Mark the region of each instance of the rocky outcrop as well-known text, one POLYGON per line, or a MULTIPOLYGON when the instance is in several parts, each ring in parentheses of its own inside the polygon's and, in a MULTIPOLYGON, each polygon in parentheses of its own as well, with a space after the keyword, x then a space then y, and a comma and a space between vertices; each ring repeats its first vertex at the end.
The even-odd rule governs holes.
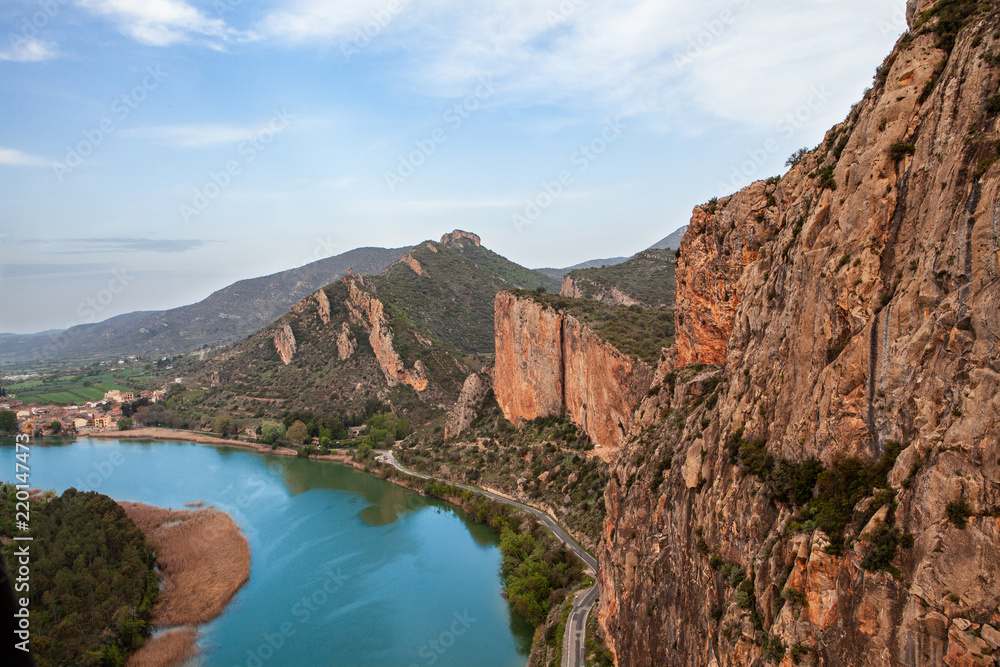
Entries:
POLYGON ((412 252, 403 257, 400 261, 410 267, 418 276, 422 276, 424 274, 423 269, 419 262, 413 257, 412 252))
POLYGON ((1000 179, 998 110, 997 9, 982 1, 955 38, 935 15, 918 15, 925 8, 960 12, 975 3, 928 3, 909 2, 909 20, 921 22, 880 67, 872 90, 817 148, 781 178, 759 183, 696 210, 681 247, 677 273, 677 349, 662 359, 653 392, 636 410, 634 434, 618 455, 606 493, 607 517, 600 555, 600 619, 619 664, 712 665, 782 664, 923 665, 994 664, 992 641, 1000 641, 1000 561, 994 550, 1000 535, 1000 364, 1000 179), (830 475, 852 457, 862 466, 843 485, 807 488, 814 498, 797 506, 775 491, 794 467, 815 457, 830 475), (823 531, 834 498, 881 461, 888 474, 851 510, 842 539, 823 531))
POLYGON ((476 234, 455 229, 452 233, 443 235, 440 241, 441 245, 463 247, 467 244, 477 247, 481 247, 481 238, 476 234))
POLYGON ((394 338, 385 316, 383 303, 364 287, 363 279, 354 275, 346 280, 348 289, 348 298, 346 304, 352 321, 369 331, 369 341, 389 386, 408 385, 420 393, 428 388, 428 377, 427 370, 422 361, 417 360, 412 369, 407 369, 403 361, 394 347, 394 338))
POLYGON ((444 427, 444 436, 446 440, 457 436, 469 428, 476 417, 483 400, 491 387, 489 376, 480 373, 476 373, 469 376, 465 381, 458 399, 453 407, 449 412, 444 427))
POLYGON ((652 382, 653 371, 648 365, 617 350, 576 319, 528 297, 518 297, 508 292, 500 292, 495 300, 495 324, 496 346, 494 377, 494 391, 505 416, 513 422, 558 414, 564 409, 573 422, 588 434, 603 455, 610 458, 631 428, 631 412, 652 382))
POLYGON ((275 333, 273 339, 275 347, 284 365, 290 364, 294 357, 296 350, 296 339, 290 326, 286 324, 278 328, 275 333))
POLYGON ((637 305, 641 305, 640 302, 623 292, 619 288, 612 286, 607 288, 595 286, 596 288, 592 294, 588 294, 585 290, 581 289, 575 280, 569 274, 563 278, 560 295, 571 298, 587 298, 612 305, 622 305, 626 306, 637 305))
POLYGON ((331 320, 331 308, 328 296, 325 291, 321 289, 300 302, 293 307, 291 312, 300 314, 312 309, 315 309, 323 324, 329 324, 331 320))
POLYGON ((341 330, 337 337, 338 359, 343 362, 348 359, 354 354, 357 349, 357 342, 352 333, 350 326, 347 322, 342 322, 341 330))

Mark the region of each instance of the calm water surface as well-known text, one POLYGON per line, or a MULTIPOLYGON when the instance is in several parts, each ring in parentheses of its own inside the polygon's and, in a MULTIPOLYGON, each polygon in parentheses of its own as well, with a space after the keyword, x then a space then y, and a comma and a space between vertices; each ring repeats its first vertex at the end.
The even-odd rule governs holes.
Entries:
MULTIPOLYGON (((221 617, 201 628, 199 665, 261 667, 265 665, 454 666, 512 667, 526 665, 532 631, 500 595, 498 537, 491 529, 472 523, 459 509, 420 496, 344 465, 259 454, 243 450, 182 443, 82 440, 52 447, 32 445, 31 485, 60 492, 70 487, 98 491, 118 500, 175 508, 200 500, 230 513, 251 544, 251 577, 221 617)), ((13 480, 13 447, 7 447, 1 479, 13 480)))

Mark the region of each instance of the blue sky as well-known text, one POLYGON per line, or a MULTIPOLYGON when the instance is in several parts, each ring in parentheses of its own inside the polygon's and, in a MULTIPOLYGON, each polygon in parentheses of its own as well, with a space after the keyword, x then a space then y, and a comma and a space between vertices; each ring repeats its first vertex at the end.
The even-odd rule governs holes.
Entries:
POLYGON ((135 310, 161 309, 191 303, 236 280, 271 273, 361 246, 403 247, 457 228, 477 232, 487 246, 528 267, 569 265, 586 259, 634 254, 686 223, 693 205, 781 171, 786 157, 801 146, 815 146, 829 126, 844 118, 905 26, 902 0, 714 0, 695 3, 676 0, 350 0, 3 0, 0 14, 0 331, 21 333, 64 327, 135 310), (112 283, 124 286, 98 311, 82 306, 112 283))

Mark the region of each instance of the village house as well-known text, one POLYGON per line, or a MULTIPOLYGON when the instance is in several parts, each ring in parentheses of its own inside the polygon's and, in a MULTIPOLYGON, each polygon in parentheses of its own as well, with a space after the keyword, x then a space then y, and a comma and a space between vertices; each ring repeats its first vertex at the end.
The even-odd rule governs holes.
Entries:
POLYGON ((123 392, 119 390, 110 390, 105 393, 105 401, 110 400, 117 403, 128 402, 135 400, 134 392, 123 392))
POLYGON ((94 427, 99 430, 105 430, 111 428, 113 428, 116 424, 110 416, 103 416, 99 417, 95 417, 94 422, 94 427))

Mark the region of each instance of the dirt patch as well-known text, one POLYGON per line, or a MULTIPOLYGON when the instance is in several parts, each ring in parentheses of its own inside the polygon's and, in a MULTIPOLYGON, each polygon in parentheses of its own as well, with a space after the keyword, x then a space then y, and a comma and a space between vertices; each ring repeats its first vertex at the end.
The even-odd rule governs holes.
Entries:
POLYGON ((181 664, 193 658, 197 653, 196 641, 198 632, 192 627, 182 627, 156 636, 147 641, 141 649, 130 657, 126 663, 127 667, 170 667, 181 664))
POLYGON ((235 594, 248 581, 250 570, 250 550, 246 539, 228 514, 210 507, 195 511, 180 511, 153 507, 139 503, 119 502, 128 515, 155 546, 158 565, 163 583, 159 600, 154 608, 155 627, 178 628, 150 640, 144 648, 130 659, 129 666, 179 664, 194 656, 196 632, 193 626, 208 622, 220 615, 235 594))

